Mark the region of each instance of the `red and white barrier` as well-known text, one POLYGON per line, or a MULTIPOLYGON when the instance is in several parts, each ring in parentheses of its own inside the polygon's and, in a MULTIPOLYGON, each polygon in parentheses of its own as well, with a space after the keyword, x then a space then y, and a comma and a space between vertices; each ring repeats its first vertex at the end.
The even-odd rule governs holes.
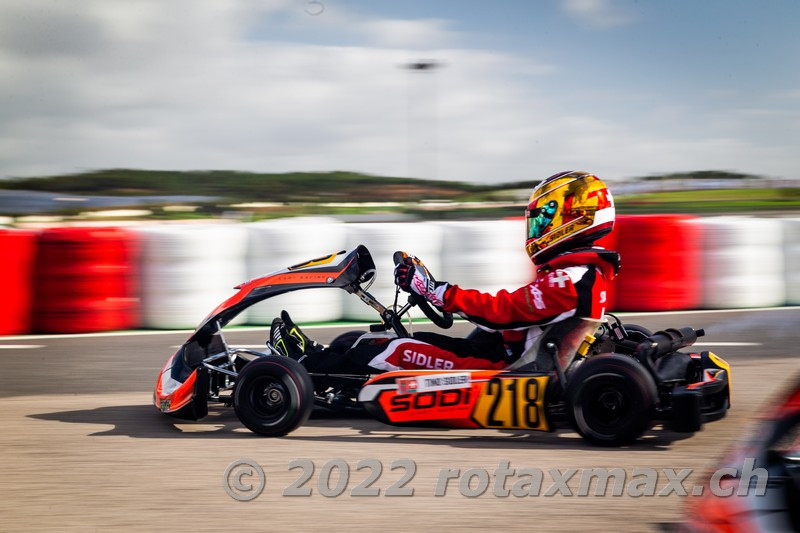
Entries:
MULTIPOLYGON (((310 259, 343 250, 346 246, 346 225, 333 218, 321 217, 302 217, 261 222, 246 225, 248 233, 247 278, 252 279, 310 259)), ((273 318, 280 315, 281 310, 286 310, 294 317, 305 322, 335 321, 342 317, 344 292, 330 289, 308 289, 280 295, 256 304, 247 310, 247 323, 259 325, 270 325, 273 318)))
POLYGON ((10 229, 0 229, 0 250, 2 250, 2 261, 0 261, 0 293, 3 299, 0 309, 0 335, 6 335, 28 333, 31 329, 33 290, 33 268, 35 255, 37 236, 36 232, 10 229))
POLYGON ((139 301, 137 291, 138 274, 137 263, 138 241, 134 233, 117 227, 98 228, 66 227, 46 229, 39 236, 34 272, 33 329, 38 332, 57 333, 73 333, 134 328, 139 326, 139 301))
POLYGON ((703 239, 703 255, 702 300, 703 307, 711 309, 730 308, 765 307, 783 305, 786 299, 784 272, 783 225, 779 219, 762 219, 750 217, 710 217, 699 219, 695 222, 702 227, 703 239))
POLYGON ((662 311, 699 308, 701 304, 702 249, 701 226, 691 223, 695 218, 683 215, 623 215, 617 217, 615 232, 617 236, 617 250, 620 254, 621 268, 615 287, 615 309, 633 311, 662 311))
POLYGON ((783 219, 784 229, 784 246, 783 244, 786 288, 786 303, 792 305, 800 305, 800 218, 783 219))
MULTIPOLYGON (((347 225, 347 248, 351 249, 360 244, 364 244, 370 251, 377 267, 376 279, 368 291, 385 305, 391 305, 395 296, 393 252, 398 251, 405 251, 418 257, 427 265, 435 277, 442 271, 441 252, 443 235, 441 227, 435 224, 417 223, 355 223, 347 225)), ((378 318, 378 313, 355 297, 345 297, 344 302, 344 317, 348 319, 372 321, 378 318)), ((404 304, 408 296, 401 293, 399 301, 404 304)))
POLYGON ((441 279, 463 287, 494 293, 501 289, 512 291, 534 280, 536 275, 534 266, 524 249, 524 241, 526 226, 524 219, 515 220, 440 222, 443 233, 441 252, 441 271, 432 273, 441 279))
MULTIPOLYGON (((234 287, 246 280, 246 261, 247 233, 244 226, 231 224, 176 225, 146 226, 137 230, 142 239, 141 287, 142 305, 142 327, 168 329, 192 329, 217 305, 235 293, 234 287)), ((246 317, 243 313, 232 322, 243 323, 246 317)))
MULTIPOLYGON (((135 230, 116 228, 53 228, 40 231, 0 230, 0 246, 3 250, 0 279, 4 303, 0 316, 0 334, 85 332, 139 327, 192 329, 210 310, 234 293, 234 285, 307 259, 363 244, 371 250, 377 266, 377 280, 369 291, 387 306, 394 301, 392 253, 400 249, 419 256, 438 279, 492 293, 502 288, 513 290, 531 281, 536 273, 524 250, 524 224, 523 220, 345 224, 324 216, 246 224, 188 224, 145 226, 135 230)), ((704 308, 746 308, 800 303, 800 219, 769 219, 745 217, 718 217, 696 218, 683 215, 620 215, 614 232, 598 244, 621 253, 621 270, 608 295, 608 310, 659 311, 704 308)), ((298 322, 332 321, 340 319, 377 320, 377 314, 357 299, 337 290, 321 289, 293 292, 256 305, 233 322, 267 325, 286 308, 298 322)))

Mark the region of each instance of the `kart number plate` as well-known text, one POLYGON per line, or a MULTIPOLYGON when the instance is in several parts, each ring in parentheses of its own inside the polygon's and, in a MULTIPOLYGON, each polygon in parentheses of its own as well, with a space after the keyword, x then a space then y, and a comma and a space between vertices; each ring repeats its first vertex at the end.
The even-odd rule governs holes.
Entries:
POLYGON ((546 386, 548 379, 547 375, 536 377, 511 377, 505 378, 493 377, 485 383, 476 402, 472 417, 475 422, 486 428, 526 429, 549 430, 545 414, 544 403, 546 386))

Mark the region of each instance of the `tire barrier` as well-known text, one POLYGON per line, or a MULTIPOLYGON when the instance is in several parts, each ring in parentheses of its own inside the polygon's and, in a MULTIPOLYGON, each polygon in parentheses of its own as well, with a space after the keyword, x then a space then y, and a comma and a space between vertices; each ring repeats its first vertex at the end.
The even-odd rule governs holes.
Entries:
POLYGON ((638 215, 618 216, 615 227, 616 249, 620 253, 621 269, 613 288, 615 309, 627 311, 662 311, 699 308, 701 304, 702 249, 701 226, 693 223, 694 216, 666 215, 638 215))
MULTIPOLYGON (((376 279, 368 291, 384 305, 389 306, 393 303, 395 295, 393 253, 400 250, 416 255, 425 263, 435 277, 440 278, 442 270, 441 251, 443 234, 441 228, 435 224, 415 223, 347 223, 347 249, 353 248, 359 244, 365 244, 371 253, 377 268, 376 279)), ((354 296, 344 295, 343 305, 344 317, 348 319, 376 321, 378 314, 354 296)), ((404 304, 408 297, 401 293, 399 302, 404 304)), ((421 317, 421 312, 413 311, 415 317, 421 317)))
POLYGON ((439 224, 443 232, 443 238, 441 251, 442 263, 442 271, 432 273, 441 279, 468 289, 476 289, 494 294, 501 289, 512 291, 535 280, 535 269, 524 249, 524 237, 526 224, 523 218, 493 221, 443 222, 439 224))
MULTIPOLYGON (((246 268, 247 230, 243 225, 226 224, 212 225, 180 225, 145 226, 138 230, 142 240, 141 287, 142 309, 142 325, 147 328, 168 329, 193 329, 216 306, 235 293, 234 287, 247 280, 246 268)), ((235 318, 232 324, 242 324, 245 320, 244 313, 235 318)))
POLYGON ((46 229, 40 233, 34 269, 35 278, 33 312, 33 329, 38 332, 55 333, 77 333, 136 328, 139 324, 138 274, 136 259, 139 247, 136 234, 121 228, 111 227, 105 228, 66 227, 46 229))
POLYGON ((0 292, 3 296, 3 304, 0 308, 0 335, 8 335, 29 333, 31 328, 33 293, 33 270, 37 238, 37 233, 30 231, 7 229, 0 229, 0 248, 4 257, 0 263, 0 292))
POLYGON ((703 239, 702 307, 711 309, 730 308, 765 307, 783 305, 786 299, 786 284, 784 278, 783 225, 779 219, 762 219, 746 217, 715 217, 698 219, 695 223, 702 227, 703 239))
MULTIPOLYGON (((523 249, 524 223, 521 219, 458 222, 345 224, 328 217, 307 217, 240 225, 224 224, 142 226, 135 230, 115 228, 52 228, 38 232, 0 229, 0 244, 3 250, 0 283, 6 304, 0 322, 0 336, 27 332, 72 333, 132 328, 193 329, 208 312, 234 293, 234 285, 316 256, 365 244, 372 253, 379 271, 370 292, 388 306, 394 301, 392 253, 402 249, 420 257, 438 279, 492 293, 502 288, 513 290, 534 279, 534 269, 523 249)), ((737 308, 800 305, 800 218, 764 219, 741 217, 692 218, 684 215, 619 216, 616 230, 598 244, 621 252, 622 272, 607 296, 610 310, 658 311, 703 308, 737 308)), ((285 308, 301 323, 347 319, 376 321, 376 313, 357 299, 337 290, 320 289, 295 292, 256 305, 233 322, 266 325, 285 308)))
MULTIPOLYGON (((346 248, 346 225, 332 218, 318 217, 301 217, 248 224, 247 279, 252 279, 325 254, 338 252, 346 248)), ((308 289, 285 294, 256 304, 247 310, 247 323, 267 326, 285 308, 296 321, 308 322, 336 321, 343 315, 343 299, 346 295, 343 291, 332 289, 308 289)))
POLYGON ((800 305, 800 218, 783 219, 784 237, 784 265, 786 288, 786 303, 790 305, 800 305))

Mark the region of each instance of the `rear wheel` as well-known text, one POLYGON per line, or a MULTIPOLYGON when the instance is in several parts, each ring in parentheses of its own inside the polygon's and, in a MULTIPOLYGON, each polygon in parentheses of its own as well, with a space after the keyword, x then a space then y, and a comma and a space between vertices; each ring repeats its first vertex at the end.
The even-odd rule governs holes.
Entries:
POLYGON ((286 357, 266 356, 252 361, 245 366, 237 377, 233 394, 233 404, 237 417, 248 429, 260 435, 274 437, 285 435, 304 423, 312 412, 314 397, 313 384, 306 370, 297 362, 286 357))
POLYGON ((648 372, 630 357, 618 355, 604 355, 591 358, 578 367, 570 378, 567 388, 567 410, 570 423, 583 438, 594 444, 605 446, 619 446, 633 441, 640 436, 651 426, 654 408, 657 400, 657 392, 655 382, 648 372))

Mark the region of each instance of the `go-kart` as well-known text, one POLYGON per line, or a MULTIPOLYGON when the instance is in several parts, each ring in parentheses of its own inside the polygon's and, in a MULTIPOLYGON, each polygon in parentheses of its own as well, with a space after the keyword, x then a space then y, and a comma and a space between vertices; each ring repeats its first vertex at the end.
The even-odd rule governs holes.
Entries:
MULTIPOLYGON (((154 403, 162 412, 184 419, 197 420, 207 416, 209 401, 232 406, 241 422, 256 434, 275 437, 285 435, 304 423, 314 407, 342 411, 361 409, 387 424, 460 428, 493 428, 550 431, 569 424, 590 443, 611 446, 632 442, 656 422, 663 422, 676 431, 695 432, 705 423, 723 417, 730 405, 730 365, 711 352, 685 354, 677 351, 694 343, 704 330, 688 328, 651 332, 608 315, 605 322, 571 319, 546 328, 540 340, 505 370, 478 370, 443 368, 388 371, 374 375, 339 373, 309 373, 301 363, 282 355, 267 342, 262 351, 228 345, 222 330, 229 321, 254 303, 295 290, 325 287, 344 289, 377 311, 380 320, 367 331, 348 332, 330 343, 346 347, 362 342, 414 341, 400 319, 415 305, 440 328, 452 326, 453 315, 436 311, 423 299, 412 294, 404 305, 383 306, 368 291, 377 269, 367 248, 362 245, 349 252, 344 251, 298 264, 237 286, 238 292, 215 308, 167 362, 155 384, 154 403)), ((407 256, 399 251, 394 258, 396 264, 407 256)), ((426 268, 416 258, 418 268, 426 268)))

